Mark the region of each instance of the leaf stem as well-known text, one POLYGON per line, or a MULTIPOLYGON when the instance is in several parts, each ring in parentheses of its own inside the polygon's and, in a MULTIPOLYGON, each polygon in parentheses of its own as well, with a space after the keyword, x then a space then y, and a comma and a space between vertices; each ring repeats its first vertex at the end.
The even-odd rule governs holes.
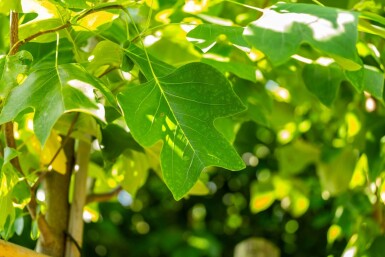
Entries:
MULTIPOLYGON (((38 37, 47 34, 57 32, 64 29, 68 28, 73 25, 77 25, 76 24, 72 24, 70 23, 72 22, 68 21, 66 23, 55 28, 46 30, 40 31, 22 40, 16 40, 12 46, 10 51, 9 54, 12 55, 12 53, 16 53, 18 50, 18 48, 28 42, 29 42, 38 37)), ((120 9, 125 10, 124 6, 118 5, 109 5, 111 6, 106 6, 96 9, 91 9, 80 15, 77 19, 78 20, 82 19, 91 14, 97 12, 105 10, 114 9, 120 9)))
POLYGON ((120 186, 116 188, 109 192, 96 194, 91 194, 87 196, 86 200, 86 204, 87 204, 95 202, 101 202, 108 201, 115 196, 121 191, 122 191, 122 187, 120 186))
POLYGON ((50 33, 56 32, 69 27, 71 24, 72 23, 68 22, 64 24, 55 28, 42 31, 36 33, 22 40, 16 42, 13 46, 10 51, 10 54, 24 44, 31 41, 36 38, 43 35, 50 33))
POLYGON ((79 16, 76 20, 78 20, 82 19, 91 14, 94 13, 101 11, 112 9, 120 9, 124 11, 127 10, 121 5, 111 5, 109 6, 104 6, 99 8, 91 9, 85 12, 79 16))
MULTIPOLYGON (((10 50, 10 55, 15 55, 18 51, 18 47, 15 42, 18 42, 18 30, 19 16, 17 12, 11 11, 10 16, 10 44, 12 47, 11 52, 10 50)), ((12 121, 5 123, 4 128, 5 137, 6 143, 7 146, 14 149, 17 149, 16 142, 14 136, 14 125, 12 121)), ((12 164, 23 177, 25 177, 20 165, 19 159, 20 158, 16 157, 11 160, 12 164)))

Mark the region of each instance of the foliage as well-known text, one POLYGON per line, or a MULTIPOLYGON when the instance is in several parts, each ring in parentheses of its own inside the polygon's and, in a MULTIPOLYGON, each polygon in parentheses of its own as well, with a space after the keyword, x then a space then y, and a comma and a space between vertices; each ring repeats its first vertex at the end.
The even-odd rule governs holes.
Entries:
MULTIPOLYGON (((112 203, 104 205, 90 204, 84 208, 90 222, 105 219, 106 223, 88 224, 90 231, 108 228, 109 238, 98 242, 119 244, 117 248, 141 257, 149 250, 153 256, 178 256, 187 251, 190 256, 230 256, 235 245, 244 238, 257 235, 268 238, 278 245, 283 256, 379 256, 384 230, 385 181, 384 176, 384 55, 385 25, 383 1, 278 1, 153 0, 75 1, 71 0, 17 1, 0 0, 0 88, 1 104, 0 123, 15 122, 18 149, 11 149, 2 138, 0 205, 0 235, 7 239, 23 233, 25 208, 37 193, 40 212, 45 212, 44 189, 39 183, 48 172, 66 173, 67 157, 62 146, 71 138, 77 141, 92 139, 91 161, 88 166, 89 194, 100 194, 119 188, 118 200, 132 211, 122 218, 123 207, 112 203), (10 47, 8 22, 11 9, 20 12, 19 41, 10 47), (142 237, 148 243, 133 250, 120 243, 127 236, 113 225, 123 224, 139 237, 129 237, 132 249, 142 237), (175 200, 186 199, 175 203, 159 181, 164 181, 175 200), (20 160, 21 172, 10 161, 20 160), (178 218, 177 211, 191 219, 178 218), (185 224, 185 229, 177 228, 177 223, 185 224), (316 233, 322 235, 317 242, 316 233)), ((32 221, 31 236, 36 237, 36 221, 32 221)), ((92 248, 86 240, 86 250, 92 248)), ((108 256, 120 256, 117 251, 108 256)))

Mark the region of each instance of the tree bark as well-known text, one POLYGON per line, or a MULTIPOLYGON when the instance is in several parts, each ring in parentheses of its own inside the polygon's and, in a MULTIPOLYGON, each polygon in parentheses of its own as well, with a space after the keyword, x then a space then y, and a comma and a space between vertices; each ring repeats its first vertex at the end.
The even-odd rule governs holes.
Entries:
POLYGON ((46 205, 47 209, 45 217, 46 224, 38 222, 39 228, 42 232, 38 242, 37 251, 46 254, 56 257, 63 257, 65 252, 65 242, 68 223, 69 211, 69 190, 72 171, 74 164, 74 139, 69 139, 63 148, 67 158, 66 171, 65 176, 54 171, 48 173, 45 178, 44 185, 46 196, 46 205), (44 233, 44 226, 47 226, 49 231, 44 233))
POLYGON ((84 226, 83 219, 83 209, 85 205, 86 201, 87 185, 87 177, 91 146, 91 142, 89 141, 80 140, 79 145, 77 151, 77 161, 78 169, 76 172, 75 177, 73 197, 71 205, 70 215, 67 233, 71 236, 67 237, 66 250, 65 257, 80 257, 81 253, 79 247, 82 247, 83 231, 84 226))

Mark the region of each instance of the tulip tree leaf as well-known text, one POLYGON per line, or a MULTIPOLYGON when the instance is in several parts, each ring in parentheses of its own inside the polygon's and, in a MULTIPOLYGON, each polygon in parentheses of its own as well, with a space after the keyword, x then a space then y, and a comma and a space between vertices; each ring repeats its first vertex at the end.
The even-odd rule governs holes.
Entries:
POLYGON ((244 168, 244 163, 235 150, 214 127, 213 122, 216 118, 227 116, 243 111, 245 108, 233 91, 229 83, 223 75, 210 66, 202 63, 191 63, 181 67, 170 74, 162 77, 156 77, 144 84, 129 88, 118 96, 118 101, 123 111, 125 119, 134 138, 141 144, 148 147, 153 145, 160 140, 164 141, 160 156, 163 178, 176 199, 182 198, 194 185, 198 181, 201 171, 207 166, 217 166, 232 170, 238 170, 244 168))
POLYGON ((284 63, 294 54, 295 54, 302 43, 308 43, 313 47, 331 56, 342 66, 348 70, 357 70, 361 68, 361 64, 356 49, 357 35, 358 13, 340 10, 335 8, 326 7, 310 4, 291 4, 279 3, 269 9, 264 10, 262 17, 248 25, 244 32, 245 39, 254 47, 265 53, 274 65, 279 65, 284 63))
POLYGON ((249 49, 249 45, 245 40, 242 35, 244 29, 243 27, 227 26, 223 26, 215 24, 201 24, 189 32, 187 35, 188 40, 193 43, 198 47, 204 52, 206 52, 211 48, 219 41, 227 41, 238 47, 245 49, 249 49))
POLYGON ((86 72, 79 64, 65 64, 50 68, 37 70, 31 73, 21 85, 17 87, 10 93, 0 114, 0 124, 13 120, 22 111, 32 108, 35 112, 34 119, 34 131, 41 144, 44 145, 55 123, 63 113, 73 111, 79 111, 91 114, 102 120, 104 119, 104 110, 97 103, 94 90, 99 90, 107 99, 111 104, 114 100, 110 92, 93 77, 86 72))

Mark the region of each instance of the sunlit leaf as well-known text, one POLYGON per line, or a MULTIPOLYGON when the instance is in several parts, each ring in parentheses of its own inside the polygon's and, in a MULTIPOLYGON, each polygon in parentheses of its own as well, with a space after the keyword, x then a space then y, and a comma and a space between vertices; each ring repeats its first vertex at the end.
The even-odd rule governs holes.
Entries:
POLYGON ((207 187, 205 183, 204 183, 200 180, 198 180, 196 184, 192 187, 188 193, 188 195, 206 195, 210 193, 210 191, 208 187, 207 187))
POLYGON ((244 110, 243 106, 232 90, 228 82, 219 72, 207 65, 198 63, 191 63, 180 68, 166 76, 154 79, 145 84, 133 87, 117 97, 123 110, 126 121, 135 139, 144 146, 150 146, 162 139, 164 143, 161 154, 161 165, 164 179, 176 199, 182 198, 197 181, 202 170, 208 166, 218 166, 233 170, 243 169, 244 164, 236 152, 219 132, 215 130, 213 122, 216 118, 230 115, 244 110))
POLYGON ((116 169, 118 172, 123 174, 124 178, 121 182, 122 187, 129 193, 131 194, 133 198, 135 197, 137 192, 145 183, 147 179, 148 173, 150 167, 148 163, 148 157, 143 153, 138 152, 134 151, 130 151, 130 154, 126 156, 124 155, 120 156, 120 157, 114 165, 112 169, 116 169))
POLYGON ((92 74, 98 77, 106 71, 115 68, 119 68, 123 60, 123 52, 122 48, 118 45, 112 42, 106 40, 98 43, 93 50, 89 58, 90 61, 86 69, 92 74))
POLYGON ((334 58, 342 66, 348 70, 355 70, 360 69, 361 63, 356 52, 358 14, 338 9, 310 4, 286 3, 278 3, 269 9, 265 9, 261 18, 249 24, 244 31, 245 38, 251 45, 265 53, 274 65, 279 65, 284 63, 294 54, 295 54, 302 43, 307 43, 334 58))
POLYGON ((105 87, 94 78, 87 73, 80 65, 74 64, 65 64, 53 68, 37 70, 31 73, 24 82, 23 84, 13 90, 8 97, 0 115, 0 123, 2 124, 15 119, 18 114, 28 108, 32 108, 35 112, 34 119, 34 130, 39 141, 44 145, 55 123, 63 113, 73 111, 81 111, 95 116, 102 120, 104 119, 104 110, 97 102, 95 98, 94 90, 98 90, 104 94, 111 103, 114 102, 113 98, 105 87))
POLYGON ((83 31, 87 31, 92 30, 90 31, 96 30, 102 26, 102 25, 106 25, 108 26, 114 19, 118 18, 118 14, 106 11, 99 11, 90 14, 79 20, 77 22, 76 26, 74 27, 76 30, 83 31))
MULTIPOLYGON (((70 11, 58 5, 47 0, 28 0, 29 4, 24 5, 24 13, 36 13, 37 17, 20 25, 19 28, 19 38, 22 39, 28 38, 30 36, 45 30, 53 29, 63 25, 70 17, 70 11)), ((55 41, 57 37, 56 33, 48 33, 35 38, 33 41, 42 43, 55 41)), ((63 30, 58 31, 60 37, 66 36, 63 30)))
POLYGON ((63 150, 61 148, 61 140, 59 136, 53 131, 52 131, 46 142, 43 149, 42 150, 41 155, 41 159, 42 163, 48 165, 53 159, 55 157, 54 161, 52 162, 52 166, 53 170, 62 174, 66 174, 66 167, 67 159, 65 155, 63 150))

